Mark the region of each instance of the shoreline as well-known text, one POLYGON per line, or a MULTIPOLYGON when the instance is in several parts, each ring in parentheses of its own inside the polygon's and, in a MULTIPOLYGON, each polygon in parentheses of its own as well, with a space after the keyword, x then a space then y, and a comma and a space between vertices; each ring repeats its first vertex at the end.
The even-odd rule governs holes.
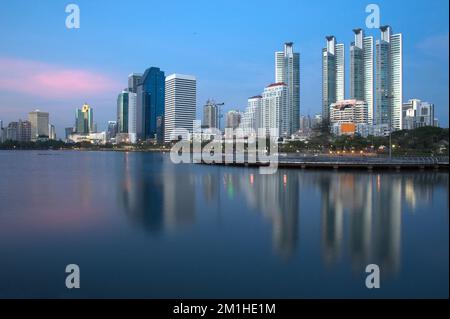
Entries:
MULTIPOLYGON (((373 171, 377 170, 392 171, 397 171, 404 170, 421 172, 419 171, 430 170, 448 172, 449 168, 448 156, 446 161, 439 158, 440 157, 427 156, 393 157, 390 161, 387 157, 374 154, 362 155, 342 155, 338 157, 325 154, 311 154, 283 153, 276 163, 276 168, 282 168, 304 170, 338 170, 343 171, 347 170, 358 171, 373 171)), ((72 149, 1 149, 0 151, 34 151, 43 152, 64 151, 87 152, 124 152, 149 153, 159 152, 164 154, 170 152, 170 149, 111 149, 107 148, 99 149, 81 148, 83 149, 70 148, 72 149)), ((203 161, 199 162, 191 161, 194 164, 239 167, 251 167, 256 168, 268 166, 268 163, 251 163, 245 162, 237 163, 233 161, 226 162, 223 156, 221 162, 207 163, 203 161)))

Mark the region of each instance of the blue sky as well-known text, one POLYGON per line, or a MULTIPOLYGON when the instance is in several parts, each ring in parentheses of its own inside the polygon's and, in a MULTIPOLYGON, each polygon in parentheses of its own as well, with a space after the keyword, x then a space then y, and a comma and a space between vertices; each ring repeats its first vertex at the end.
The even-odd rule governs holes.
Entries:
MULTIPOLYGON (((37 108, 50 112, 51 122, 56 125, 58 135, 62 136, 63 128, 73 125, 75 108, 87 102, 93 106, 95 120, 100 128, 105 128, 105 121, 115 119, 117 93, 127 85, 127 75, 132 72, 143 72, 147 67, 158 66, 168 74, 175 72, 196 75, 198 80, 198 116, 207 97, 226 103, 226 109, 244 109, 249 96, 260 94, 265 86, 274 81, 274 51, 281 50, 285 41, 293 41, 295 50, 301 54, 301 114, 321 112, 321 50, 325 43, 324 36, 334 34, 339 42, 346 45, 346 63, 349 64, 349 46, 353 38, 352 28, 365 27, 366 5, 376 3, 381 9, 381 23, 391 25, 394 31, 403 33, 404 45, 404 99, 417 98, 435 103, 438 117, 442 125, 448 127, 449 97, 449 31, 448 0, 370 1, 351 0, 337 1, 248 1, 242 0, 210 1, 136 1, 65 1, 53 0, 34 2, 17 0, 0 2, 0 119, 6 122, 26 117, 30 110, 37 108), (81 11, 81 28, 69 30, 65 26, 66 15, 65 8, 68 3, 77 3, 81 11), (43 70, 50 70, 43 75, 43 70)), ((365 32, 379 38, 379 31, 370 29, 365 32)))

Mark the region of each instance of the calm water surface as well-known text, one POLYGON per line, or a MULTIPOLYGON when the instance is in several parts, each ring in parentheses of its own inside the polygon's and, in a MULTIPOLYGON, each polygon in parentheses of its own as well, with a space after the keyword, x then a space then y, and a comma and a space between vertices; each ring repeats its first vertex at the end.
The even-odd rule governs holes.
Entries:
POLYGON ((0 297, 148 297, 152 298, 241 297, 267 298, 352 297, 448 297, 449 223, 448 172, 352 172, 281 170, 276 174, 267 176, 259 175, 258 169, 194 165, 173 165, 167 155, 146 153, 52 151, 0 151, 0 297), (365 289, 365 266, 371 263, 379 264, 381 271, 381 288, 376 290, 365 289), (65 286, 65 266, 72 263, 79 264, 81 271, 81 288, 69 291, 65 286))

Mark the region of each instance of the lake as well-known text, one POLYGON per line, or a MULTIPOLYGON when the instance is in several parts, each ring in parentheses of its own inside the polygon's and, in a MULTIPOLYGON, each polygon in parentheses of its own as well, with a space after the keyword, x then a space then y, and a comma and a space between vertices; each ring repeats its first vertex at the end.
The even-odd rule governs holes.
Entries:
POLYGON ((126 152, 38 151, 0 151, 0 297, 7 298, 255 298, 448 298, 449 246, 449 171, 349 171, 280 169, 274 175, 260 175, 257 168, 184 164, 174 165, 167 154, 126 152), (366 289, 367 264, 378 264, 382 279, 380 289, 366 289), (80 289, 67 289, 65 266, 76 263, 80 268, 80 289))

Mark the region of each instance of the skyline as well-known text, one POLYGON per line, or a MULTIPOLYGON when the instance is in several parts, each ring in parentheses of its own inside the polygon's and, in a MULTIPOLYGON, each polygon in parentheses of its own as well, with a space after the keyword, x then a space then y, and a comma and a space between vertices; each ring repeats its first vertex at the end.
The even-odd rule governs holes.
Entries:
MULTIPOLYGON (((355 1, 345 5, 345 10, 339 9, 342 5, 329 2, 325 5, 290 2, 292 8, 282 20, 277 20, 278 29, 263 22, 271 13, 270 7, 261 2, 239 4, 235 1, 211 4, 201 1, 189 6, 181 2, 176 5, 134 1, 127 11, 121 5, 105 6, 105 2, 90 3, 85 1, 77 1, 81 11, 81 29, 66 30, 64 22, 67 15, 64 11, 66 3, 46 3, 30 10, 22 10, 30 5, 23 2, 5 5, 0 12, 0 28, 5 31, 0 48, 0 71, 0 118, 5 123, 26 117, 29 112, 37 108, 50 113, 50 122, 56 125, 58 137, 63 136, 64 127, 72 126, 74 121, 73 110, 87 101, 95 110, 99 130, 103 130, 108 120, 115 120, 117 94, 127 86, 126 80, 129 73, 140 72, 151 66, 159 67, 167 74, 175 73, 194 74, 198 80, 197 118, 202 118, 202 109, 208 97, 225 103, 224 112, 233 109, 245 110, 248 97, 256 95, 273 80, 273 55, 286 41, 292 41, 300 55, 300 95, 302 115, 321 113, 321 51, 326 35, 333 34, 339 43, 345 44, 346 62, 346 73, 349 74, 350 56, 349 51, 355 26, 364 28, 366 35, 379 39, 379 29, 365 29, 365 1, 355 1), (189 17, 182 15, 187 8, 192 13, 189 17), (140 40, 143 35, 150 37, 148 42, 140 40), (133 12, 129 17, 118 12, 133 12), (336 20, 326 19, 332 13, 336 20), (166 23, 169 12, 172 18, 166 23), (31 26, 35 32, 29 33, 31 26), (145 19, 151 15, 151 21, 145 19)), ((448 1, 436 1, 431 4, 422 1, 391 3, 379 0, 381 23, 392 25, 394 33, 403 33, 404 49, 404 86, 403 103, 412 98, 417 98, 434 103, 441 126, 448 127, 448 14, 448 1)), ((350 96, 348 76, 345 82, 346 96, 350 96)))

